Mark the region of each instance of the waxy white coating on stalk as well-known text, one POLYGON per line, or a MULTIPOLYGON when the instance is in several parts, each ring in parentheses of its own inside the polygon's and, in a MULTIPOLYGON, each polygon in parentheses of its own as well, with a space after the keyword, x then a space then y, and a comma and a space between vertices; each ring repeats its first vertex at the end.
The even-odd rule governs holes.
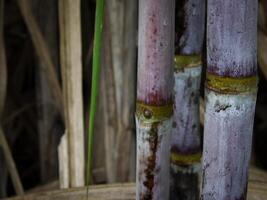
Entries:
MULTIPOLYGON (((248 171, 252 139, 253 127, 256 99, 256 86, 249 85, 247 93, 238 92, 238 88, 231 94, 225 94, 213 91, 206 88, 206 102, 204 138, 203 166, 202 197, 203 200, 246 200, 248 171)), ((208 0, 207 41, 207 71, 214 76, 220 76, 220 83, 227 82, 226 77, 231 77, 241 81, 245 78, 255 77, 257 70, 257 5, 258 0, 208 0)), ((207 87, 213 87, 218 91, 222 88, 217 88, 216 82, 207 87)))
POLYGON ((174 0, 139 0, 139 36, 138 67, 137 94, 137 100, 150 104, 157 104, 161 105, 170 103, 172 97, 173 73, 173 68, 174 62, 173 58, 174 54, 174 10, 175 6, 174 0), (150 101, 154 100, 154 102, 150 101))
MULTIPOLYGON (((144 104, 147 106, 159 106, 160 109, 172 104, 174 56, 174 13, 175 5, 174 0, 139 0, 139 25, 138 58, 137 91, 137 103, 144 104)), ((169 196, 169 180, 170 150, 169 152, 171 127, 172 120, 170 119, 171 113, 166 114, 166 119, 156 119, 158 116, 150 116, 156 113, 151 112, 148 116, 146 113, 140 113, 144 118, 136 116, 137 142, 137 188, 136 199, 144 200, 148 200, 152 199, 157 200, 167 200, 169 196), (155 118, 156 123, 149 121, 149 117, 155 118)))
POLYGON ((136 193, 137 194, 136 199, 139 200, 145 200, 144 196, 152 191, 148 191, 148 188, 144 186, 144 182, 149 181, 147 180, 146 171, 148 166, 149 158, 155 154, 156 154, 155 164, 156 164, 154 169, 151 170, 154 176, 153 181, 153 185, 152 196, 151 200, 168 200, 169 196, 169 163, 170 153, 169 149, 170 137, 170 131, 172 122, 171 118, 167 120, 163 121, 158 124, 157 136, 156 152, 153 152, 150 150, 151 146, 156 144, 151 144, 150 139, 151 129, 153 125, 145 123, 136 118, 137 128, 137 161, 136 178, 137 182, 136 193))
POLYGON ((207 36, 207 53, 208 71, 221 76, 232 76, 236 77, 241 76, 249 76, 256 73, 257 64, 257 9, 258 7, 257 0, 208 0, 207 36))
MULTIPOLYGON (((182 153, 192 153, 196 153, 196 149, 200 150, 199 120, 199 93, 201 77, 201 66, 197 66, 190 68, 185 68, 174 73, 175 80, 174 91, 175 95, 174 112, 174 120, 172 133, 171 148, 174 148, 182 153)), ((205 19, 205 0, 177 0, 176 4, 177 8, 176 18, 176 55, 201 55, 204 37, 205 19)))
MULTIPOLYGON (((178 70, 174 73, 175 80, 174 91, 175 95, 173 124, 171 138, 171 153, 182 160, 171 161, 170 174, 170 200, 195 200, 199 198, 199 181, 200 163, 195 163, 189 162, 193 155, 199 154, 201 150, 201 146, 199 128, 199 95, 201 76, 201 66, 181 66, 177 65, 178 70)), ((189 56, 188 59, 198 56, 201 57, 204 37, 205 21, 205 0, 176 0, 176 21, 175 52, 179 60, 179 56, 189 56)), ((200 59, 198 63, 202 63, 200 59)))
POLYGON ((256 100, 256 94, 243 94, 237 95, 219 94, 210 90, 206 89, 206 109, 205 120, 203 160, 203 174, 202 199, 207 200, 245 200, 248 175, 249 162, 251 150, 254 115, 256 100))
MULTIPOLYGON (((186 68, 182 71, 174 72, 175 80, 174 92, 175 94, 174 113, 171 140, 171 153, 190 157, 193 154, 199 153, 201 150, 201 146, 199 128, 199 92, 201 77, 201 66, 197 67, 191 68, 186 68)), ((178 165, 178 163, 171 163, 170 174, 171 174, 170 181, 170 200, 175 200, 179 199, 184 200, 196 200, 199 196, 199 187, 201 167, 200 163, 187 164, 185 159, 184 164, 178 165)))
POLYGON ((173 123, 171 141, 171 147, 176 149, 181 153, 195 153, 201 149, 200 145, 199 120, 199 90, 201 78, 201 67, 199 67, 183 69, 185 70, 182 72, 174 73, 175 79, 175 84, 174 88, 175 100, 174 108, 175 110, 173 119, 173 123))
POLYGON ((183 4, 184 1, 184 7, 183 9, 178 11, 179 15, 185 15, 183 20, 178 15, 177 23, 176 21, 177 26, 182 26, 180 27, 176 27, 178 28, 177 33, 178 35, 182 34, 180 38, 178 38, 178 43, 176 44, 179 49, 179 54, 188 55, 200 54, 202 52, 203 44, 205 29, 205 10, 206 5, 205 0, 177 0, 177 1, 176 5, 183 4))

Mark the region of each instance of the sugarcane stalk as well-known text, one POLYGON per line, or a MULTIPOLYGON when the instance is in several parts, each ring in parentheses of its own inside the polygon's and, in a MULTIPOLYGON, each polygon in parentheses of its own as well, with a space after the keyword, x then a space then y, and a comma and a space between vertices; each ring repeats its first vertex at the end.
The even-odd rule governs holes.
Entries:
POLYGON ((203 163, 203 181, 201 198, 204 200, 245 200, 247 191, 248 170, 251 150, 253 126, 257 89, 257 4, 257 0, 208 0, 208 7, 207 32, 207 64, 206 87, 206 106, 204 136, 203 163))
POLYGON ((169 199, 169 167, 170 151, 169 151, 173 106, 172 98, 173 94, 173 65, 174 43, 174 10, 175 0, 139 0, 139 38, 137 90, 136 127, 137 131, 137 170, 136 174, 137 184, 137 200, 164 199, 169 199))
POLYGON ((199 128, 199 93, 201 77, 202 56, 201 55, 203 45, 205 22, 205 0, 176 0, 176 18, 175 27, 176 31, 175 40, 175 68, 174 72, 175 80, 174 91, 175 95, 174 112, 171 141, 170 190, 170 199, 175 200, 195 200, 199 198, 199 182, 201 151, 201 146, 199 128))

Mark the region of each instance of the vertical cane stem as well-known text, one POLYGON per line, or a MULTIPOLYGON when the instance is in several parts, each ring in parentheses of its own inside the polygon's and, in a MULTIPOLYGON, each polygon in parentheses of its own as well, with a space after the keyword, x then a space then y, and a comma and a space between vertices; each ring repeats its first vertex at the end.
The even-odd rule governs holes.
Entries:
POLYGON ((174 0, 139 0, 139 41, 138 64, 137 99, 136 121, 137 133, 137 200, 164 199, 169 199, 169 142, 171 130, 172 104, 173 74, 174 34, 174 0))
POLYGON ((195 200, 199 198, 199 182, 201 150, 199 127, 199 93, 201 76, 202 58, 201 54, 203 45, 205 21, 205 0, 176 0, 176 16, 175 55, 175 73, 174 71, 175 81, 174 91, 175 95, 174 114, 171 142, 171 162, 170 171, 171 175, 170 200, 195 200))
POLYGON ((253 126, 257 89, 257 14, 257 0, 208 0, 208 7, 207 36, 207 60, 206 97, 205 127, 204 134, 203 171, 202 199, 207 200, 213 199, 220 200, 245 200, 247 191, 248 170, 251 150, 253 126))

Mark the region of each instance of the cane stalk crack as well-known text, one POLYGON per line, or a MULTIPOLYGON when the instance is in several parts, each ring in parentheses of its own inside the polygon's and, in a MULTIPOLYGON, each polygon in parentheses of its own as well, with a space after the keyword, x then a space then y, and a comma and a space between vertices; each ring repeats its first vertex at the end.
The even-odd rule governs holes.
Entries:
POLYGON ((138 178, 142 186, 139 186, 140 191, 139 194, 139 198, 142 200, 158 199, 161 189, 158 189, 161 187, 159 181, 162 177, 162 172, 166 177, 168 174, 168 163, 169 158, 165 156, 168 151, 168 148, 166 148, 169 139, 169 135, 168 131, 171 126, 172 104, 168 104, 164 106, 153 106, 138 102, 137 104, 136 119, 138 124, 138 133, 137 138, 138 144, 138 153, 139 157, 138 164, 139 162, 138 178))
POLYGON ((150 155, 147 159, 147 168, 145 169, 145 173, 146 179, 143 183, 145 187, 149 188, 148 189, 147 193, 140 199, 147 200, 153 199, 153 195, 154 177, 156 165, 156 154, 158 146, 158 127, 158 123, 153 123, 151 128, 149 132, 148 143, 149 141, 150 155))

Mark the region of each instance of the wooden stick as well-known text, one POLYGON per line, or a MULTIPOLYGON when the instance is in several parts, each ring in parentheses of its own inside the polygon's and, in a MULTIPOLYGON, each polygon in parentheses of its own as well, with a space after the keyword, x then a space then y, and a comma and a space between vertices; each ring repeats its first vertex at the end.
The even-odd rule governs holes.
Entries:
POLYGON ((207 34, 207 59, 206 100, 205 123, 204 130, 203 169, 202 192, 201 198, 204 200, 216 199, 217 200, 246 200, 248 171, 251 150, 253 126, 257 91, 257 9, 258 7, 257 0, 209 0, 208 5, 207 34))
POLYGON ((176 24, 175 67, 175 74, 174 72, 175 81, 174 90, 175 96, 173 126, 171 140, 171 154, 170 181, 171 185, 170 192, 170 200, 195 200, 199 198, 199 182, 201 167, 200 168, 201 154, 201 145, 199 127, 199 94, 201 78, 202 56, 201 57, 203 45, 205 24, 205 0, 176 0, 176 24))
POLYGON ((60 39, 60 48, 62 71, 63 88, 65 111, 65 115, 66 127, 68 135, 69 170, 70 187, 74 187, 83 186, 85 182, 84 175, 85 162, 84 159, 84 126, 83 111, 82 88, 82 82, 81 37, 80 4, 80 0, 75 1, 69 0, 60 0, 59 3, 60 39))
POLYGON ((105 139, 105 162, 107 178, 107 183, 112 183, 116 181, 116 167, 117 163, 115 159, 116 150, 112 151, 109 150, 114 149, 116 138, 117 124, 116 122, 118 118, 116 110, 117 110, 116 98, 115 91, 115 84, 114 71, 112 65, 111 43, 110 24, 107 13, 108 13, 108 7, 106 7, 105 13, 105 20, 103 34, 103 43, 104 43, 102 51, 102 61, 101 66, 102 64, 101 77, 101 91, 104 95, 100 97, 102 102, 103 110, 103 119, 105 139))
POLYGON ((66 130, 64 134, 61 138, 60 145, 59 143, 58 149, 59 167, 59 184, 61 189, 68 188, 69 188, 70 181, 68 180, 70 179, 69 174, 70 176, 69 169, 69 162, 68 145, 68 135, 66 130))
POLYGON ((55 72, 56 69, 52 61, 47 45, 38 25, 29 6, 31 4, 26 0, 17 0, 17 2, 28 29, 31 35, 34 46, 38 56, 42 62, 43 64, 44 70, 46 74, 52 91, 54 96, 55 102, 57 102, 57 106, 62 117, 63 118, 64 117, 63 104, 63 99, 61 90, 59 82, 57 78, 56 71, 55 72))
MULTIPOLYGON (((115 113, 104 113, 114 120, 113 126, 109 127, 105 134, 107 138, 113 137, 113 140, 107 139, 107 146, 111 146, 116 149, 113 151, 107 150, 107 159, 111 160, 113 161, 106 164, 110 166, 108 177, 108 181, 111 182, 117 181, 122 182, 129 181, 130 171, 130 161, 132 158, 131 153, 134 149, 132 144, 134 140, 133 133, 133 129, 134 119, 131 112, 134 110, 135 98, 134 86, 136 79, 135 72, 136 74, 136 52, 137 18, 137 1, 127 0, 123 1, 113 0, 106 1, 107 5, 106 13, 107 14, 105 30, 110 32, 104 34, 110 34, 110 44, 111 61, 105 65, 105 69, 112 71, 112 74, 106 76, 112 76, 115 84, 107 85, 106 94, 110 89, 115 95, 115 113), (111 130, 116 135, 110 135, 111 130), (107 69, 107 66, 113 69, 107 69), (116 115, 115 118, 112 116, 116 115)), ((109 107, 111 103, 107 102, 109 107)))
POLYGON ((174 11, 175 1, 171 0, 167 1, 163 0, 139 0, 139 34, 138 69, 137 94, 136 124, 137 134, 137 190, 136 199, 169 199, 169 181, 170 153, 169 149, 173 107, 172 103, 173 89, 173 72, 174 38, 174 11))

